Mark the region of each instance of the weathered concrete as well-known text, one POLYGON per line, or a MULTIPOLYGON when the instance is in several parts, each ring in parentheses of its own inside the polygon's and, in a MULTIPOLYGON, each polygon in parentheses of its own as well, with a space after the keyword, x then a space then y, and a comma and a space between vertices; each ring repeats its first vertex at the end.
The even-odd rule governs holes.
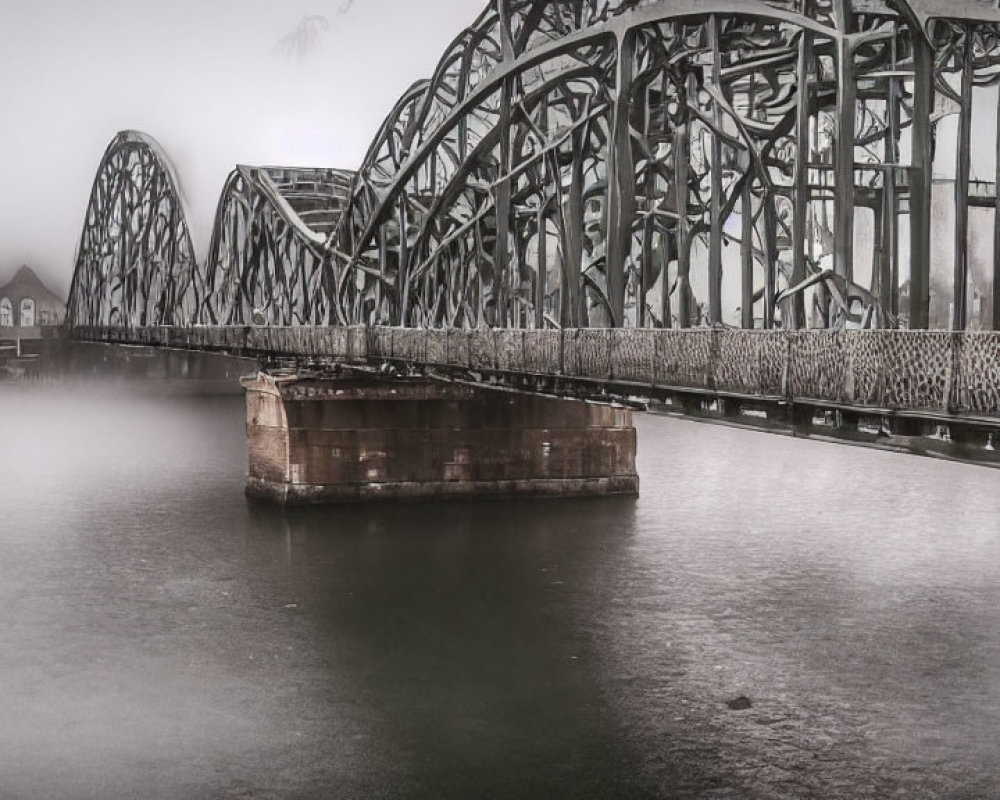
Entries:
POLYGON ((549 496, 637 494, 638 478, 635 468, 636 437, 630 409, 610 405, 430 381, 297 378, 275 378, 262 373, 242 381, 247 393, 248 467, 247 493, 283 503, 350 502, 384 498, 405 499, 508 495, 549 496))

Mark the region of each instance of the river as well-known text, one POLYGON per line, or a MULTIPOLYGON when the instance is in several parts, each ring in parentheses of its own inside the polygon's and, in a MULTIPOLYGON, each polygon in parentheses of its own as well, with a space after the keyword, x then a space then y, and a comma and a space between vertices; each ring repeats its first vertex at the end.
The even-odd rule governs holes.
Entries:
POLYGON ((1000 794, 1000 474, 988 469, 661 417, 638 415, 640 498, 367 506, 289 511, 252 503, 244 497, 244 417, 241 397, 146 397, 112 386, 0 388, 0 798, 15 798, 533 798, 989 798, 1000 794))

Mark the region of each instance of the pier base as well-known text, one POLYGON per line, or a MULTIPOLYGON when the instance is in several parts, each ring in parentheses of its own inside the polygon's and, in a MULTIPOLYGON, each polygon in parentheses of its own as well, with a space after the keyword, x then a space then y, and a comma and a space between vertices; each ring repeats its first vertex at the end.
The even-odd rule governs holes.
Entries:
POLYGON ((389 499, 448 498, 482 496, 567 496, 637 494, 638 478, 635 468, 636 437, 629 408, 465 385, 425 381, 274 377, 262 373, 245 380, 249 461, 247 494, 286 504, 329 503, 389 499))

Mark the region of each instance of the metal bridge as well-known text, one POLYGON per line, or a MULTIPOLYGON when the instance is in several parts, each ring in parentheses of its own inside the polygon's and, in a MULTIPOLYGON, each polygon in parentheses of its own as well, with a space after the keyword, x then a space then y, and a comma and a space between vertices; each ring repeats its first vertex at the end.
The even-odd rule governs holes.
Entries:
POLYGON ((991 124, 1000 118, 1000 9, 990 0, 496 0, 448 47, 432 77, 408 89, 387 117, 357 171, 237 166, 222 191, 208 254, 195 253, 176 177, 163 151, 145 134, 124 131, 111 142, 101 162, 89 201, 69 303, 69 324, 76 338, 296 356, 385 361, 537 377, 571 376, 603 383, 690 387, 742 396, 801 398, 883 408, 989 415, 1000 413, 999 338, 982 330, 1000 330, 1000 141, 991 124))

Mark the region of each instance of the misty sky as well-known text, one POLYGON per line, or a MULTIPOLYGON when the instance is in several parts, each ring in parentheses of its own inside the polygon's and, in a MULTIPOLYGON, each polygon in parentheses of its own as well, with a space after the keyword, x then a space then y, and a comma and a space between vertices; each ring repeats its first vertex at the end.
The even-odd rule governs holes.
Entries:
POLYGON ((58 294, 67 293, 91 183, 106 145, 118 130, 135 127, 159 139, 174 163, 189 205, 199 258, 206 250, 216 203, 226 177, 235 163, 357 167, 378 127, 401 93, 417 79, 428 77, 448 44, 487 4, 483 0, 213 0, 0 0, 0 286, 23 263, 31 264, 58 294), (279 43, 311 14, 325 16, 330 25, 311 25, 313 47, 304 55, 279 43))

